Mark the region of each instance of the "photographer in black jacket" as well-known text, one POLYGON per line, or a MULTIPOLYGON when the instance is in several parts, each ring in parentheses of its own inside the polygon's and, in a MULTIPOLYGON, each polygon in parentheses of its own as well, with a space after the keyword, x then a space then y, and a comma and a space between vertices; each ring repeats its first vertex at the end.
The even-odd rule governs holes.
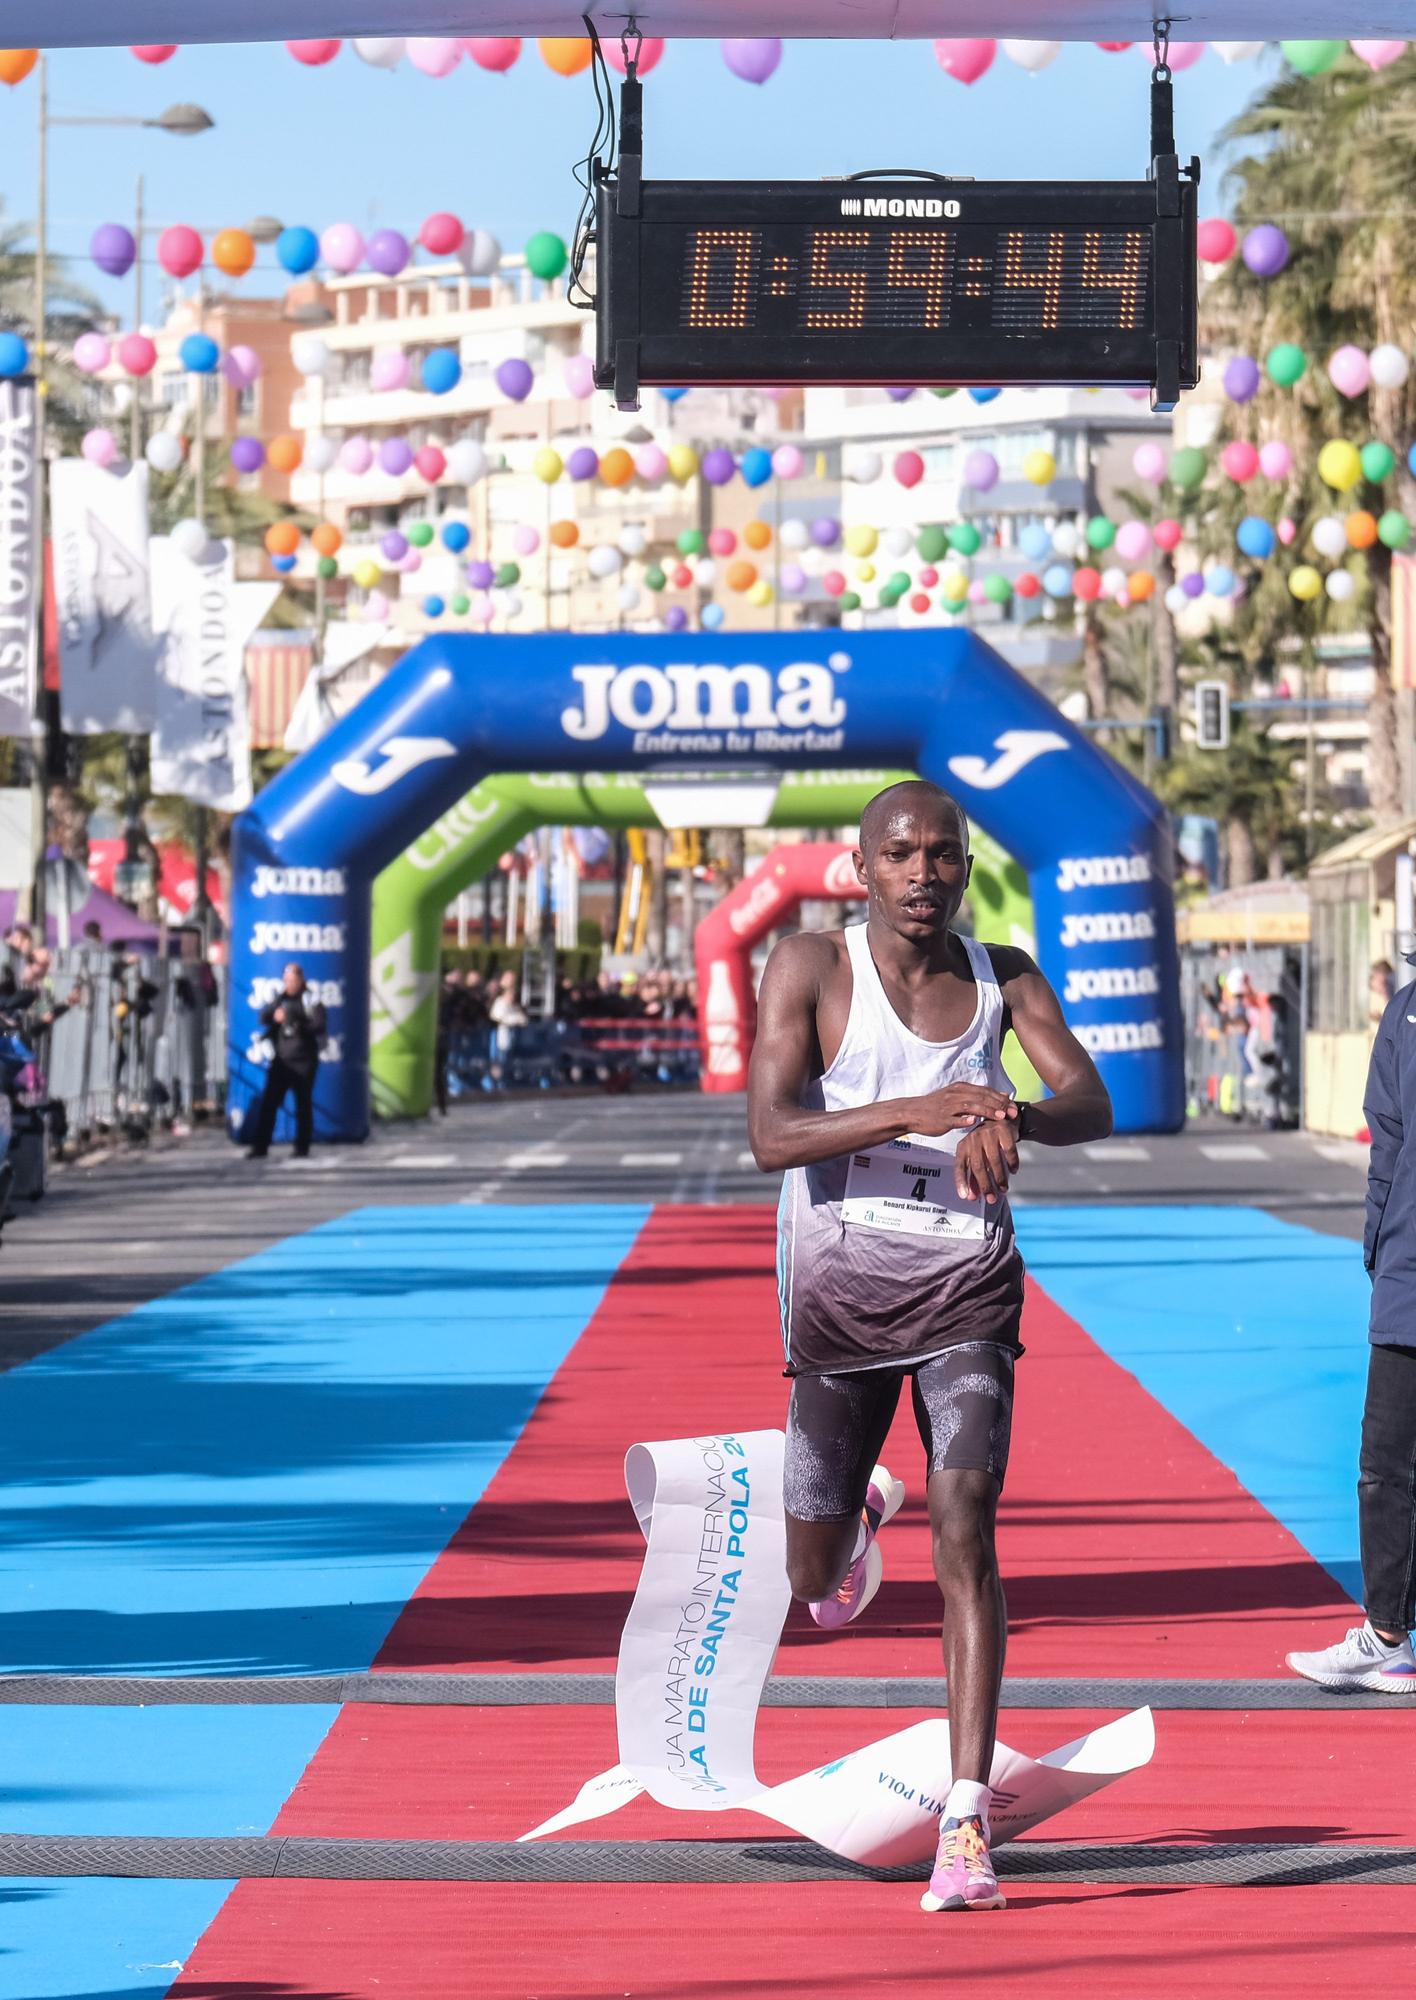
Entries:
POLYGON ((264 1159, 268 1152, 278 1112, 288 1092, 294 1092, 296 1128, 294 1157, 308 1158, 313 1134, 313 1089, 326 1027, 326 1013, 322 1003, 305 1004, 306 978, 300 965, 291 962, 283 971, 283 991, 259 1016, 275 1047, 256 1118, 255 1134, 247 1157, 264 1159))

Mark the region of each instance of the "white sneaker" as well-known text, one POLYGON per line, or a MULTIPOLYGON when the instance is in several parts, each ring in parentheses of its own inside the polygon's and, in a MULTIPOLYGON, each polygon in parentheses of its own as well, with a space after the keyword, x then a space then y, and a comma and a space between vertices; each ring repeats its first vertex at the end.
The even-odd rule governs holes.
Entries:
POLYGON ((1416 1660, 1409 1635, 1393 1646, 1379 1637, 1367 1620, 1361 1626, 1350 1629, 1344 1640, 1321 1651, 1287 1654, 1286 1664, 1296 1672, 1329 1689, 1354 1692, 1363 1690, 1395 1694, 1416 1694, 1416 1660))

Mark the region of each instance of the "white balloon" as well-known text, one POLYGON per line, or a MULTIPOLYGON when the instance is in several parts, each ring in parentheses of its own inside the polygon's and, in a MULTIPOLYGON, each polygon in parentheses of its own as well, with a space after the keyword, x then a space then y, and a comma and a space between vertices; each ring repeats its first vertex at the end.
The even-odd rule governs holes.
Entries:
POLYGON ((624 584, 618 591, 617 601, 619 610, 623 613, 633 612, 639 604, 641 595, 639 588, 632 584, 624 584))
POLYGON ((337 461, 339 448, 334 440, 322 434, 315 434, 305 439, 302 462, 304 469, 319 474, 330 470, 337 461))
POLYGON ((454 484, 473 486, 486 475, 489 462, 482 446, 475 439, 462 438, 452 444, 446 452, 446 477, 454 484))
POLYGON ((1120 566, 1109 566, 1102 572, 1102 587, 1109 596, 1125 595, 1127 590, 1126 572, 1120 566))
POLYGON ((1334 602, 1343 603, 1351 600, 1356 592, 1356 578, 1345 568, 1329 572, 1325 579, 1325 589, 1328 596, 1334 602))
POLYGON ((305 332, 294 335, 291 344, 291 356, 294 367, 303 377, 322 376, 327 370, 331 357, 329 347, 317 333, 305 332))
POLYGON ((811 540, 808 525, 798 518, 789 518, 782 523, 779 533, 779 543, 782 548, 797 551, 805 549, 811 540))
POLYGON ((623 559, 618 549, 608 544, 601 544, 591 549, 587 559, 587 565, 591 574, 596 577, 603 579, 615 574, 621 569, 623 559))
POLYGON ((624 527, 619 537, 618 545, 621 551, 626 557, 637 558, 644 554, 648 544, 648 538, 643 528, 635 524, 624 527))
POLYGON ((1164 602, 1167 609, 1173 617, 1182 612, 1189 601, 1181 587, 1177 584, 1173 584, 1165 591, 1164 602))
POLYGON ((1018 66, 1031 73, 1037 73, 1051 64, 1060 53, 1062 45, 1059 41, 1003 39, 998 43, 1003 53, 1018 66))
POLYGON ((206 527, 196 519, 188 518, 179 522, 172 530, 171 541, 180 554, 195 562, 201 560, 207 549, 209 537, 206 527))
POLYGON ((492 592, 492 599, 500 613, 508 620, 515 619, 523 610, 523 598, 515 589, 492 592))
POLYGON ((705 590, 713 588, 717 578, 717 563, 711 558, 704 558, 697 563, 694 570, 694 579, 697 586, 705 590))
POLYGON ((353 44, 356 54, 366 63, 374 67, 387 70, 393 70, 403 58, 406 46, 404 37, 391 38, 355 38, 353 44))
POLYGON ((883 467, 882 455, 872 450, 860 450, 851 454, 845 467, 847 477, 858 483, 872 483, 880 477, 883 467))
POLYGON ((490 276, 497 270, 502 253, 498 239, 489 232, 481 229, 471 229, 466 232, 459 256, 462 264, 470 276, 490 276))
POLYGON ((1052 535, 1052 545, 1055 552, 1066 560, 1076 555, 1079 544, 1079 533, 1074 522, 1064 521, 1055 528, 1052 535))
POLYGON ((1230 64, 1251 59, 1261 53, 1265 45, 1262 41, 1216 41, 1211 43, 1211 47, 1218 53, 1226 64, 1230 64))
POLYGON ((1404 385, 1410 373, 1410 363, 1404 351, 1393 343, 1382 343, 1372 349, 1369 358, 1369 364, 1372 380, 1382 389, 1397 389, 1404 385))
POLYGON ((150 466, 161 474, 175 471, 182 463, 183 455, 181 440, 171 432, 158 431, 148 441, 145 447, 145 455, 150 466))
POLYGON ((1313 525, 1310 538, 1315 550, 1327 559, 1336 559, 1344 555, 1348 546, 1345 524, 1340 518, 1330 515, 1319 518, 1313 525))
POLYGON ((896 527, 885 530, 880 539, 880 545, 887 554, 896 558, 903 558, 913 551, 915 537, 909 529, 902 527, 896 527))

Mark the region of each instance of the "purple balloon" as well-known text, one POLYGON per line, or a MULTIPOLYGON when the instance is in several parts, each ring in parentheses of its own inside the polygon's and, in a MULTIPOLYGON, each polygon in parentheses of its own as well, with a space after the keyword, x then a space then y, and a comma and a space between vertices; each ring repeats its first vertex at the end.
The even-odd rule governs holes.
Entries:
POLYGON ((382 536, 379 544, 382 554, 391 562, 399 562, 408 552, 409 544, 405 536, 397 530, 390 530, 382 536))
POLYGON ((700 465, 701 476, 712 486, 724 486, 733 478, 736 468, 732 453, 720 447, 711 449, 703 455, 700 465))
POLYGON ((911 387, 889 387, 886 392, 891 401, 898 403, 902 403, 910 399, 915 393, 915 389, 911 387))
POLYGON ((746 81, 756 84, 764 83, 776 70, 782 58, 782 41, 775 38, 725 39, 721 44, 723 59, 733 74, 746 81))
POLYGON ((107 223, 99 226, 91 238, 90 253, 93 261, 104 274, 122 278, 131 268, 136 258, 136 245, 134 236, 125 226, 115 223, 107 223))
POLYGON ((572 480, 581 481, 593 478, 598 471, 599 459, 593 447, 581 446, 572 451, 565 461, 565 470, 572 480))
POLYGON ((491 564, 483 560, 475 560, 466 564, 466 577, 474 589, 487 590, 493 586, 496 572, 491 564))
POLYGON ((1195 599, 1203 595, 1205 588, 1205 579, 1202 573, 1196 572, 1188 572, 1180 578, 1180 587, 1187 598, 1195 599))
POLYGON ((840 524, 834 517, 820 517, 811 523, 810 533, 813 541, 817 546, 828 549, 836 546, 840 535, 840 524))
POLYGON ((687 613, 683 607, 677 604, 668 606, 664 613, 663 622, 666 630, 677 633, 685 629, 687 622, 687 613))
POLYGON ((1260 367, 1252 357, 1236 354, 1226 365, 1223 375, 1223 387, 1226 395, 1231 401, 1242 404, 1250 401, 1260 388, 1262 379, 1260 367))
POLYGON ((413 462, 413 452, 406 440, 400 437, 390 437, 381 444, 378 451, 378 462, 383 471, 394 476, 401 476, 408 471, 413 462))
POLYGON ((265 449, 260 440, 249 437, 239 437, 233 441, 230 450, 230 463, 238 473, 249 474, 259 470, 265 461, 265 449))
POLYGON ((533 371, 529 363, 520 357, 510 357, 498 364, 495 373, 495 380, 500 391, 513 401, 524 401, 530 392, 534 381, 533 371))
POLYGON ((1290 259, 1290 246, 1284 231, 1275 224, 1262 223, 1249 230, 1243 239, 1242 250, 1243 261, 1252 273, 1261 278, 1272 278, 1285 268, 1290 259))
POLYGON ((411 253, 408 241, 402 233, 393 229, 382 229, 375 232, 367 241, 365 254, 369 268, 382 275, 397 276, 408 266, 411 253))

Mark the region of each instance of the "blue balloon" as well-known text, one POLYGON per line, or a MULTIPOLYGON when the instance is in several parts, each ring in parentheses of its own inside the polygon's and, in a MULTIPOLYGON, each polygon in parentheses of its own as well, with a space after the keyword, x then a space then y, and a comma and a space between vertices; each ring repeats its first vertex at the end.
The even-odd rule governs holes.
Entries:
POLYGON ((431 619, 438 619, 445 613, 445 601, 440 595, 430 594, 423 598, 421 607, 424 615, 431 619))
POLYGON ((204 374, 213 372, 219 360, 219 346, 211 336, 201 332, 195 332, 184 337, 179 346, 179 359, 183 368, 189 372, 204 374))
POLYGON ((1030 560, 1038 561, 1045 557, 1050 551, 1052 544, 1051 533, 1039 523, 1031 523, 1022 530, 1019 537, 1019 551, 1030 560))
POLYGON ((21 336, 11 331, 0 333, 0 378, 12 378, 25 372, 29 364, 29 352, 27 344, 21 336))
POLYGON ((308 273, 319 261, 320 252, 319 239, 315 232, 303 226, 288 226, 281 231, 275 242, 277 260, 287 272, 296 276, 308 273))
POLYGON ((1249 516, 1241 520, 1236 531, 1236 544, 1243 554, 1262 561, 1271 556, 1276 545, 1276 535, 1272 526, 1261 517, 1249 516))
POLYGON ((283 575, 291 573, 296 568, 297 558, 293 553, 286 555, 272 555, 270 559, 271 567, 278 573, 283 575))
POLYGON ((743 453, 739 467, 740 474, 746 484, 754 488, 763 485, 772 475, 772 454, 760 447, 751 447, 743 453))
POLYGON ((677 402, 688 393, 686 387, 666 387, 660 389, 659 393, 664 400, 672 404, 677 402))
POLYGON ((428 392, 439 395, 447 393, 457 386, 462 377, 462 368, 459 356, 454 349, 441 348, 430 351, 423 359, 421 373, 422 386, 428 392))
POLYGON ((1073 570, 1068 564, 1057 563, 1049 566, 1044 572, 1041 579, 1045 592, 1054 599, 1062 599, 1072 596, 1073 570))
POLYGON ((967 393, 976 404, 981 405, 991 402, 1002 393, 998 387, 980 388, 969 388, 967 393))
POLYGON ((1408 453, 1408 466, 1412 473, 1416 475, 1416 444, 1413 444, 1408 453))
POLYGON ((710 602, 703 607, 701 614, 701 623, 704 629, 715 630, 722 624, 724 617, 723 607, 716 603, 710 602))
POLYGON ((440 530, 440 537, 445 547, 454 554, 461 553, 470 543, 470 531, 467 525, 458 521, 447 521, 440 530))
POLYGON ((1218 598, 1226 598, 1233 594, 1236 581, 1234 571, 1225 565, 1216 565, 1207 571, 1204 576, 1205 588, 1211 596, 1218 598))

